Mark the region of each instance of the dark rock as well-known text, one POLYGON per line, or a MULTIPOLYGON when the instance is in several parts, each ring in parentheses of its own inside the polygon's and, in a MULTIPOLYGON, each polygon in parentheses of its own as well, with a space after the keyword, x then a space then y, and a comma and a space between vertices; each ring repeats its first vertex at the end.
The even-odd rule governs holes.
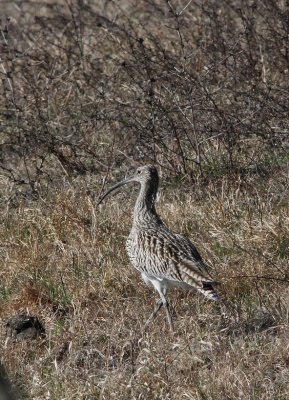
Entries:
POLYGON ((0 399, 3 400, 15 400, 15 396, 13 395, 13 391, 10 383, 3 365, 1 363, 0 365, 0 399))
POLYGON ((45 330, 43 326, 37 317, 26 315, 28 314, 20 314, 12 317, 6 324, 6 336, 9 337, 16 338, 20 340, 30 340, 45 336, 45 330))

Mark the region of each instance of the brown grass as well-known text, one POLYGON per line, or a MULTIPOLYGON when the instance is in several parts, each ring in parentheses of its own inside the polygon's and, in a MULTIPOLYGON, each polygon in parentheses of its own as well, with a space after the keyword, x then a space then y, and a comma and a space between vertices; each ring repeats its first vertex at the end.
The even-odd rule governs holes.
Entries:
POLYGON ((172 290, 170 296, 175 322, 175 331, 173 337, 168 331, 165 315, 161 313, 145 335, 141 333, 144 322, 151 311, 157 295, 141 281, 139 274, 128 265, 124 244, 131 223, 129 215, 131 204, 124 206, 124 198, 131 203, 129 194, 120 194, 110 199, 99 209, 95 208, 89 196, 65 188, 33 203, 21 201, 18 205, 2 210, 1 239, 1 316, 2 326, 13 313, 25 311, 40 317, 47 331, 47 339, 30 343, 9 341, 5 345, 2 332, 2 360, 14 385, 21 387, 23 397, 39 399, 93 398, 112 399, 213 399, 217 398, 240 399, 285 399, 288 394, 288 346, 287 342, 288 322, 288 247, 284 247, 288 237, 287 190, 288 180, 284 173, 250 192, 241 189, 239 184, 229 185, 224 181, 220 191, 213 187, 181 195, 180 190, 162 192, 157 206, 168 225, 190 236, 211 264, 213 273, 221 282, 221 291, 225 299, 226 319, 222 314, 219 306, 195 294, 172 290), (261 207, 256 207, 257 198, 261 207))
POLYGON ((193 2, 180 14, 186 4, 180 1, 163 1, 97 2, 50 0, 36 7, 34 1, 2 3, 11 20, 1 19, 0 158, 0 387, 2 374, 10 382, 17 399, 188 400, 242 399, 285 400, 289 395, 288 303, 289 299, 288 128, 289 103, 288 98, 288 6, 283 2, 266 1, 253 3, 246 0, 193 2), (222 305, 215 304, 196 294, 173 289, 169 294, 175 325, 173 336, 168 331, 165 315, 162 311, 144 335, 141 330, 157 299, 156 293, 143 283, 138 273, 129 265, 125 249, 125 241, 131 225, 131 212, 137 189, 124 190, 97 207, 95 200, 99 193, 137 165, 155 162, 161 174, 161 190, 157 205, 158 211, 169 226, 191 238, 212 268, 212 273, 221 283, 222 305), (5 339, 5 324, 11 316, 22 312, 38 316, 46 328, 46 338, 28 342, 5 339))

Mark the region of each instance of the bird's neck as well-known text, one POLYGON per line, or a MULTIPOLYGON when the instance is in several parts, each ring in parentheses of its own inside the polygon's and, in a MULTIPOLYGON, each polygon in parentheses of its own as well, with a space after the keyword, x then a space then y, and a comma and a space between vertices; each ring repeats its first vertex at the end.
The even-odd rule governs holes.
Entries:
POLYGON ((162 223, 156 211, 155 206, 155 201, 158 187, 156 186, 142 184, 140 190, 138 197, 135 204, 133 217, 134 225, 141 225, 149 223, 147 222, 151 222, 162 223))

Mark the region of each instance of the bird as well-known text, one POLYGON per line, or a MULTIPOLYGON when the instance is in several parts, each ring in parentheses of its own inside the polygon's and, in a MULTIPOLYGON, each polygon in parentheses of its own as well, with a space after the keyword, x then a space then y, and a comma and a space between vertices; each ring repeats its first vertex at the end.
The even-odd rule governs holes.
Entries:
POLYGON ((167 297, 167 290, 171 287, 179 287, 188 290, 194 290, 201 293, 206 297, 215 301, 220 300, 220 296, 215 289, 217 282, 212 278, 207 265, 194 245, 189 239, 182 235, 174 232, 162 221, 155 208, 156 197, 159 185, 159 177, 157 169, 154 165, 139 166, 133 175, 117 183, 102 194, 98 200, 98 205, 112 192, 124 185, 131 183, 138 183, 141 187, 134 207, 132 227, 127 240, 126 247, 131 264, 140 272, 145 283, 152 286, 158 293, 160 297, 153 312, 146 322, 145 329, 154 318, 162 306, 166 312, 169 328, 173 332, 172 318, 167 297))

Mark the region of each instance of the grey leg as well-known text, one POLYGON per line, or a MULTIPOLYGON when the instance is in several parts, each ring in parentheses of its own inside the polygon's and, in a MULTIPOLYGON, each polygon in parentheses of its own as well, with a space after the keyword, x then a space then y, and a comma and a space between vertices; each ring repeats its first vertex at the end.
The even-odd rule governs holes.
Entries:
POLYGON ((171 314, 169 309, 169 305, 164 295, 163 294, 161 301, 162 299, 162 303, 164 308, 166 312, 167 317, 169 326, 171 332, 173 332, 173 327, 171 314))
POLYGON ((169 305, 166 298, 167 287, 163 285, 161 280, 155 279, 151 279, 150 282, 159 293, 160 295, 160 299, 157 303, 155 309, 152 314, 146 322, 144 330, 145 330, 147 326, 152 320, 156 315, 159 310, 160 310, 161 306, 163 306, 166 312, 167 317, 170 330, 173 331, 172 318, 169 309, 169 305))
POLYGON ((153 312, 147 320, 145 324, 144 331, 145 331, 147 327, 152 321, 155 317, 158 312, 162 306, 163 304, 163 300, 161 299, 159 299, 156 304, 155 308, 153 312))

